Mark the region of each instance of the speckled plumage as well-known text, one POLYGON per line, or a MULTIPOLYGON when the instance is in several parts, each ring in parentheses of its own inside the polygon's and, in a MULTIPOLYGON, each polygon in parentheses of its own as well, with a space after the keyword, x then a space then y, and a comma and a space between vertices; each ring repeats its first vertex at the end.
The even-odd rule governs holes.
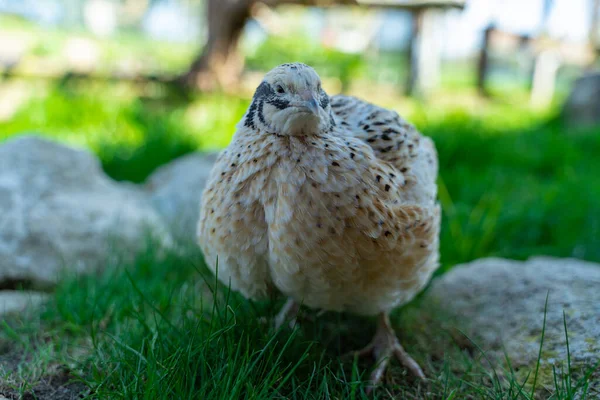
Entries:
POLYGON ((425 285, 438 265, 440 209, 436 202, 437 157, 433 143, 395 113, 352 97, 340 96, 329 97, 321 88, 318 76, 311 68, 301 64, 284 64, 269 72, 257 90, 251 106, 240 122, 229 146, 219 156, 203 194, 197 235, 208 266, 214 271, 218 262, 218 278, 250 299, 264 297, 270 290, 277 290, 309 307, 367 315, 385 312, 412 299, 425 285), (314 116, 299 101, 299 96, 306 100, 311 96, 318 102, 318 110, 314 116))

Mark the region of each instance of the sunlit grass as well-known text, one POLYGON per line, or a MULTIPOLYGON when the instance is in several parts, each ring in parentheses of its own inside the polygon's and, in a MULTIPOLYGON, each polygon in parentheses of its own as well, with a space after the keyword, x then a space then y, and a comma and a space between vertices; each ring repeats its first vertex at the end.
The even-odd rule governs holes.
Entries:
POLYGON ((29 86, 31 98, 19 108, 9 120, 0 121, 0 141, 19 134, 33 132, 78 147, 87 148, 98 154, 107 173, 117 179, 141 182, 158 166, 184 154, 200 149, 218 149, 226 146, 235 130, 235 125, 248 106, 249 99, 220 95, 197 96, 190 104, 181 98, 171 97, 164 101, 164 88, 149 85, 142 88, 126 83, 111 85, 101 81, 96 83, 69 81, 62 83, 37 82, 29 86))
MULTIPOLYGON (((4 370, 0 388, 5 393, 36 393, 42 380, 57 374, 79 383, 93 398, 112 399, 138 398, 155 399, 189 398, 216 399, 281 399, 365 398, 370 361, 342 360, 339 355, 366 344, 374 332, 374 320, 333 313, 311 320, 303 319, 300 328, 275 331, 271 320, 282 300, 249 302, 216 281, 202 263, 202 256, 195 249, 188 249, 184 254, 159 257, 150 248, 132 262, 107 265, 105 270, 93 276, 65 277, 39 315, 13 316, 0 329, 0 349, 10 357, 17 353, 20 360, 4 370)), ((508 359, 505 367, 497 360, 490 360, 475 340, 464 335, 461 342, 454 342, 447 332, 427 330, 427 311, 415 304, 396 313, 393 319, 402 329, 404 346, 423 366, 429 378, 427 385, 419 384, 394 363, 387 377, 388 385, 375 391, 373 399, 520 399, 549 398, 550 392, 538 385, 535 398, 532 383, 535 370, 514 372, 508 359)), ((586 392, 594 369, 585 370, 582 378, 571 375, 568 358, 564 370, 556 370, 553 376, 557 386, 553 399, 571 399, 586 392)))

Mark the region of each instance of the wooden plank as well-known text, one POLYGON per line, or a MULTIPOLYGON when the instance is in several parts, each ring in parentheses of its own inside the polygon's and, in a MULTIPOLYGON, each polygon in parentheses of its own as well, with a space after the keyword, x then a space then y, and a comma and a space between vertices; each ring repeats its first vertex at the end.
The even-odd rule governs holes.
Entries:
POLYGON ((405 93, 410 96, 425 98, 429 92, 439 84, 440 78, 440 69, 441 57, 440 48, 436 40, 436 27, 439 26, 439 20, 440 12, 434 9, 421 9, 413 14, 413 19, 411 41, 408 54, 408 72, 405 93))
POLYGON ((480 51, 477 69, 477 83, 478 91, 481 96, 488 96, 487 85, 487 81, 489 73, 490 45, 490 39, 495 29, 494 25, 489 25, 484 32, 484 36, 482 45, 480 51))
POLYGON ((405 89, 405 94, 408 96, 420 96, 421 94, 419 82, 421 76, 419 68, 420 64, 419 60, 421 48, 420 48, 424 11, 419 11, 412 14, 412 28, 411 39, 408 50, 407 59, 408 64, 407 67, 407 79, 405 89))
POLYGON ((466 0, 355 0, 359 5, 377 7, 384 7, 400 9, 412 10, 432 8, 454 8, 463 9, 466 4, 466 0))

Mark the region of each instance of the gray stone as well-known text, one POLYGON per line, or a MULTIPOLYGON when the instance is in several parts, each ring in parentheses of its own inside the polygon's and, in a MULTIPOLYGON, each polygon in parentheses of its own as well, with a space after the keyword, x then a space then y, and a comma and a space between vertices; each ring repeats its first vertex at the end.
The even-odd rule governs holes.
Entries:
POLYGON ((589 73, 577 79, 569 96, 566 101, 563 111, 566 124, 570 127, 580 127, 582 128, 600 125, 600 72, 589 73))
POLYGON ((504 362, 504 350, 509 357, 512 367, 533 372, 538 356, 545 312, 546 319, 543 348, 541 360, 542 381, 552 380, 552 365, 566 366, 567 350, 563 320, 563 312, 566 319, 571 361, 574 367, 590 367, 600 361, 600 265, 573 259, 536 257, 524 262, 493 258, 487 258, 456 267, 435 281, 425 295, 419 308, 428 312, 432 322, 429 328, 439 332, 436 327, 459 329, 471 337, 499 365, 504 362), (548 294, 547 310, 545 303, 548 294))
POLYGON ((14 291, 11 290, 7 291, 0 291, 0 316, 10 313, 22 312, 38 305, 45 300, 48 296, 47 294, 38 292, 20 291, 14 291))
POLYGON ((111 263, 111 257, 134 254, 144 248, 150 239, 161 246, 169 246, 172 240, 164 223, 143 193, 131 185, 125 185, 115 182, 104 174, 97 159, 87 152, 70 148, 33 136, 22 136, 0 144, 0 281, 26 281, 35 286, 52 286, 62 271, 87 272, 111 263))
POLYGON ((195 231, 199 213, 200 199, 213 165, 217 157, 218 153, 194 153, 177 159, 172 162, 157 169, 148 179, 145 184, 146 191, 150 194, 152 203, 167 222, 173 233, 178 239, 186 241, 195 241, 195 231))

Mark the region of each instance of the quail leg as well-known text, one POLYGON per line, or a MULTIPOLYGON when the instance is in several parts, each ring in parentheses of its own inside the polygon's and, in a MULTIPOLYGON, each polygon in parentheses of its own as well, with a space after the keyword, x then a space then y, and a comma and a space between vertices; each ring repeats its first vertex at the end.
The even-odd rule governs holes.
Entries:
POLYGON ((354 353, 356 356, 363 357, 371 354, 376 360, 375 368, 371 374, 368 392, 371 392, 374 387, 382 381, 385 372, 392 356, 398 359, 407 370, 415 376, 422 380, 426 379, 422 370, 418 364, 404 349, 401 345, 390 323, 389 317, 387 313, 383 313, 379 315, 378 327, 376 333, 371 343, 361 350, 354 353))
POLYGON ((289 298, 283 306, 275 318, 275 329, 278 330, 289 318, 289 327, 292 328, 295 326, 298 312, 299 312, 299 304, 294 301, 293 299, 289 298))

